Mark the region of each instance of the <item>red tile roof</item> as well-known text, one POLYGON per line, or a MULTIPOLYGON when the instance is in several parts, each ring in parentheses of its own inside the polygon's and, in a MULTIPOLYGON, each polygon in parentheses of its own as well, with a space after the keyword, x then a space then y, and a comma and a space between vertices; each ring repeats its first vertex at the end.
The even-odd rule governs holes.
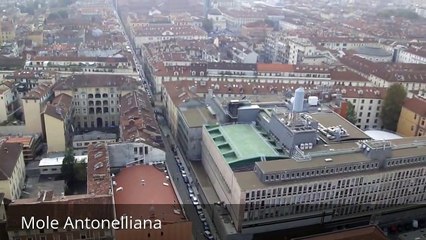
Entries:
POLYGON ((154 147, 162 148, 163 146, 160 130, 155 118, 154 111, 151 105, 151 102, 146 93, 142 91, 135 91, 123 96, 120 101, 120 125, 121 137, 123 141, 133 141, 138 140, 139 142, 143 142, 154 147))
POLYGON ((12 177, 12 174, 19 159, 20 155, 22 152, 22 145, 18 143, 8 143, 4 141, 6 140, 0 140, 0 180, 6 180, 12 177))
POLYGON ((52 88, 52 84, 50 83, 41 83, 35 88, 34 88, 23 97, 23 99, 39 99, 51 92, 52 88))
POLYGON ((111 184, 111 180, 109 164, 109 157, 107 148, 106 144, 99 143, 101 144, 92 145, 94 144, 88 146, 88 152, 87 175, 87 193, 89 194, 102 195, 106 195, 110 194, 111 184))
POLYGON ((70 111, 72 106, 72 97, 64 93, 62 93, 54 98, 51 103, 47 104, 44 109, 43 113, 60 120, 65 120, 65 119, 67 115, 70 111))
POLYGON ((114 197, 116 205, 116 211, 117 217, 123 216, 125 214, 129 216, 141 216, 144 218, 152 217, 156 219, 160 219, 163 223, 170 223, 187 221, 183 213, 177 197, 174 191, 171 183, 164 172, 151 165, 138 165, 136 166, 128 167, 121 170, 114 179, 116 183, 114 187, 114 197), (120 188, 122 190, 116 190, 120 188))
POLYGON ((294 65, 286 64, 266 64, 258 63, 257 66, 257 71, 260 72, 294 72, 294 65))
POLYGON ((421 116, 422 117, 426 117, 426 99, 418 97, 415 97, 411 98, 407 98, 404 102, 404 103, 403 107, 421 116))

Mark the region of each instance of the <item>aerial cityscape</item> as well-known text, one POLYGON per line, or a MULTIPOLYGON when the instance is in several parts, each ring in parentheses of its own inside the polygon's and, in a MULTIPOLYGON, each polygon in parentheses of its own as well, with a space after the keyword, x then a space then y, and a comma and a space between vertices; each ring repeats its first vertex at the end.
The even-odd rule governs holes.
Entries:
POLYGON ((179 240, 421 240, 426 239, 426 0, 93 0, 0 0, 0 240, 146 240, 150 239, 179 240))

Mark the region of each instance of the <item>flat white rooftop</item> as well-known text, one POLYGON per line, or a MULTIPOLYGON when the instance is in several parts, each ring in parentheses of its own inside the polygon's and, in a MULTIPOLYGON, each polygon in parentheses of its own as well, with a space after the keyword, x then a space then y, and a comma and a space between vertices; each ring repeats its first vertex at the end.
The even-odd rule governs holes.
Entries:
MULTIPOLYGON (((54 166, 62 166, 62 164, 64 157, 58 157, 54 158, 44 158, 40 160, 39 167, 54 166)), ((86 155, 83 155, 79 156, 74 156, 77 162, 83 162, 87 163, 87 160, 88 156, 86 155)))
POLYGON ((366 134, 370 137, 375 140, 386 140, 401 139, 402 137, 394 133, 389 132, 385 131, 377 130, 366 130, 365 133, 366 134))

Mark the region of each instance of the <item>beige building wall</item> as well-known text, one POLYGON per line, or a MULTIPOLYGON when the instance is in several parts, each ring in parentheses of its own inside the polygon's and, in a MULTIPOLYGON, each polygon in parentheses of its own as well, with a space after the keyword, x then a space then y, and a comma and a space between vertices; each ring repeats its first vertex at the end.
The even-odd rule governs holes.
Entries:
POLYGON ((26 133, 31 133, 29 134, 37 133, 41 133, 43 132, 42 128, 41 115, 41 111, 40 100, 36 99, 23 99, 22 102, 24 111, 25 123, 26 133))
POLYGON ((48 149, 48 153, 55 152, 62 152, 66 150, 66 143, 64 125, 63 121, 60 120, 50 116, 44 113, 43 117, 44 119, 46 139, 48 149))
POLYGON ((419 127, 422 127, 421 123, 423 123, 423 128, 425 124, 425 121, 423 117, 423 122, 421 117, 415 113, 404 107, 402 107, 399 120, 398 123, 397 129, 397 133, 405 137, 417 136, 419 131, 419 127))
POLYGON ((25 171, 25 165, 23 156, 23 152, 21 150, 21 153, 14 169, 11 177, 7 180, 0 181, 0 192, 4 192, 5 196, 5 198, 13 200, 18 199, 20 198, 22 191, 23 186, 24 188, 25 176, 26 176, 25 171))
POLYGON ((3 95, 5 95, 5 93, 3 93, 2 97, 0 99, 0 122, 6 121, 7 119, 7 114, 6 103, 4 98, 3 95))
POLYGON ((31 40, 32 40, 33 44, 38 45, 36 46, 41 46, 43 43, 43 32, 41 31, 37 32, 34 32, 26 37, 31 40))

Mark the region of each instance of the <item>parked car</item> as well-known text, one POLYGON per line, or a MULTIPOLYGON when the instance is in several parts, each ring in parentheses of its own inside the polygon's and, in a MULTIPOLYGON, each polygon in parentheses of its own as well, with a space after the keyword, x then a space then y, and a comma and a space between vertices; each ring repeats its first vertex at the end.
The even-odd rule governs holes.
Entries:
POLYGON ((209 224, 205 221, 201 223, 203 223, 204 232, 205 231, 210 231, 209 224))
POLYGON ((202 212, 199 216, 201 221, 203 222, 206 221, 206 218, 204 214, 202 212))
POLYGON ((211 232, 206 230, 205 232, 204 230, 204 236, 208 239, 214 239, 212 233, 211 232))
POLYGON ((193 196, 192 199, 192 201, 194 205, 198 205, 199 203, 198 198, 195 196, 193 196))
POLYGON ((182 175, 183 180, 185 183, 189 183, 189 181, 188 177, 184 174, 185 175, 182 175))
POLYGON ((189 187, 188 190, 189 193, 192 194, 195 192, 193 190, 192 187, 189 187))

